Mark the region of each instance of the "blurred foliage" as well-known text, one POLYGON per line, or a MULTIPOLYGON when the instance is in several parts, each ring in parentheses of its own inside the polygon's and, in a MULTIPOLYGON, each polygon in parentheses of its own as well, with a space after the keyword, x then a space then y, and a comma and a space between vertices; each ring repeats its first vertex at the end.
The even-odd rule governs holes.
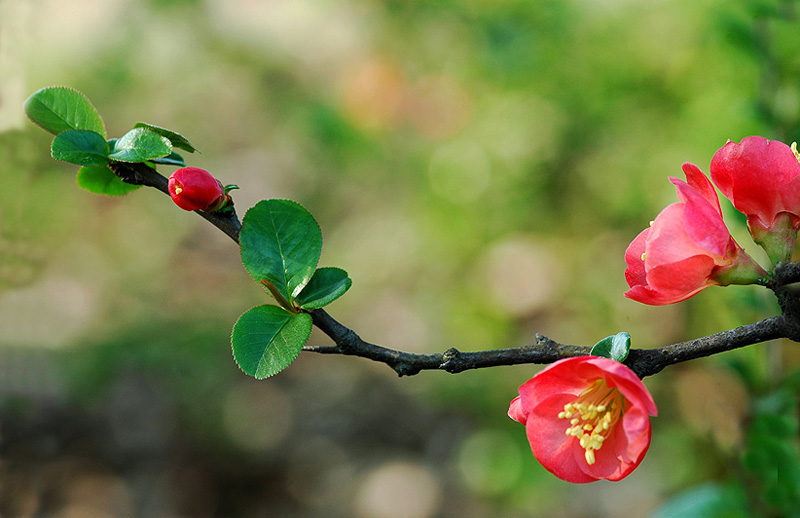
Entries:
MULTIPOLYGON (((103 114, 110 134, 120 135, 139 120, 178 130, 202 150, 190 162, 243 189, 234 193, 240 216, 260 198, 298 199, 318 219, 325 239, 322 262, 347 268, 354 288, 329 310, 369 341, 414 351, 471 350, 533 343, 537 332, 566 343, 590 345, 613 333, 627 330, 638 348, 674 343, 773 315, 778 309, 767 291, 756 287, 710 289, 677 306, 653 308, 626 301, 623 253, 628 243, 676 195, 667 178, 689 160, 707 172, 712 154, 728 140, 755 134, 788 142, 800 139, 800 62, 797 0, 730 0, 633 2, 626 0, 245 1, 113 0, 99 9, 90 1, 0 1, 0 71, 16 70, 16 85, 0 74, 0 117, 39 87, 61 83, 84 91, 103 114)), ((638 471, 620 483, 573 487, 554 479, 531 457, 522 428, 505 417, 506 405, 537 367, 523 366, 449 375, 431 372, 399 381, 387 368, 357 359, 302 355, 287 371, 263 383, 245 379, 230 358, 229 327, 243 311, 262 300, 229 240, 151 189, 108 200, 75 188, 74 168, 48 158, 49 136, 22 120, 0 135, 0 374, 3 514, 23 516, 71 509, 83 516, 207 516, 234 515, 413 517, 440 516, 648 516, 672 495, 684 494, 679 510, 725 498, 733 516, 781 516, 797 499, 797 383, 788 383, 800 362, 796 343, 772 343, 678 366, 646 380, 659 406, 651 449, 638 471)), ((740 244, 757 256, 743 226, 725 213, 740 244)))

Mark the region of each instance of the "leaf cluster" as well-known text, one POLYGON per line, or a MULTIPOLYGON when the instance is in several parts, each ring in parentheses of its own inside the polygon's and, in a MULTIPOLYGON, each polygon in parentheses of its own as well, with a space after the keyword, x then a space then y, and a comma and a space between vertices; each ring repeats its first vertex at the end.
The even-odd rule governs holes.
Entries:
POLYGON ((185 166, 184 158, 173 149, 177 148, 192 153, 197 150, 185 137, 175 131, 139 121, 131 130, 121 137, 108 139, 104 122, 98 111, 84 94, 74 89, 59 86, 40 89, 29 97, 24 104, 25 113, 35 123, 55 136, 51 146, 51 156, 55 159, 81 166, 77 178, 78 186, 94 193, 116 196, 126 194, 141 187, 123 181, 115 174, 112 166, 116 163, 144 163, 152 167, 158 164, 185 166))
POLYGON ((245 373, 261 379, 271 376, 287 367, 299 354, 311 333, 312 319, 308 311, 320 308, 336 300, 350 288, 352 282, 345 270, 329 267, 317 268, 322 249, 322 233, 314 217, 299 204, 290 200, 273 199, 261 201, 248 210, 243 220, 239 238, 242 262, 251 277, 271 294, 279 305, 263 305, 252 308, 241 316, 233 328, 232 341, 235 360, 245 373))

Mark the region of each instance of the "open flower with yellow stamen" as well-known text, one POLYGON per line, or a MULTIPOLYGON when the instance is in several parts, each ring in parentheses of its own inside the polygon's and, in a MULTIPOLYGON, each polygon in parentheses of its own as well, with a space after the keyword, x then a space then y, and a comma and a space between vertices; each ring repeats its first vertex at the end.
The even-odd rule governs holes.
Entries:
POLYGON ((541 371, 519 388, 519 396, 512 401, 508 413, 510 417, 526 426, 527 436, 534 455, 544 467, 563 480, 575 483, 586 483, 602 479, 614 481, 624 478, 634 470, 642 460, 650 444, 651 428, 648 416, 658 415, 655 403, 641 380, 624 364, 607 358, 592 356, 583 356, 559 360, 541 371))

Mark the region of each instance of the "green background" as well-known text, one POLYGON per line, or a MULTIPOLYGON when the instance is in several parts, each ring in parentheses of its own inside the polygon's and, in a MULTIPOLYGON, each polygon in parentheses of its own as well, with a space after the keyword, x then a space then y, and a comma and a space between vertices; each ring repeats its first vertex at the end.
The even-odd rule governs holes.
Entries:
MULTIPOLYGON (((800 364, 797 343, 772 343, 677 366, 645 380, 659 405, 650 453, 625 481, 575 486, 557 480, 532 459, 523 428, 506 417, 507 404, 538 366, 504 367, 451 375, 435 371, 404 379, 368 360, 303 353, 287 370, 263 382, 241 374, 230 356, 229 331, 241 313, 269 299, 249 277, 231 240, 151 188, 112 200, 76 187, 76 167, 49 159, 50 135, 22 119, 22 101, 44 85, 69 85, 87 94, 103 116, 110 137, 119 137, 140 121, 178 130, 202 151, 184 158, 242 189, 232 192, 239 215, 262 198, 288 198, 302 203, 318 220, 325 240, 320 265, 344 267, 354 281, 350 292, 326 309, 370 342, 416 352, 489 349, 534 343, 537 332, 563 343, 589 345, 620 331, 630 332, 633 348, 666 345, 748 323, 779 311, 769 292, 759 287, 713 288, 672 307, 647 307, 624 298, 624 251, 630 241, 676 196, 667 176, 680 176, 683 161, 707 170, 713 153, 727 141, 756 134, 790 143, 800 138, 800 25, 797 1, 476 0, 74 1, 0 0, 0 429, 0 513, 11 516, 271 516, 411 518, 652 516, 671 497, 688 489, 679 505, 718 509, 697 516, 776 516, 798 505, 797 464, 773 461, 797 455, 797 386, 783 382, 800 364)), ((742 219, 723 201, 727 221, 740 244, 766 266, 766 259, 749 239, 742 219)), ((330 343, 315 329, 309 344, 330 343)))

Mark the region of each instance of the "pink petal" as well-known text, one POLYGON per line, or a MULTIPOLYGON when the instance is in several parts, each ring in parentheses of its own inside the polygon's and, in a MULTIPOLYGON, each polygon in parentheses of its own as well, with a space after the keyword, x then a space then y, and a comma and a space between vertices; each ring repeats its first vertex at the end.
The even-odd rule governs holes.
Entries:
POLYGON ((713 259, 704 255, 697 255, 683 260, 661 266, 656 266, 648 271, 648 280, 652 289, 669 294, 680 293, 684 295, 683 300, 716 283, 709 278, 716 265, 713 259))
MULTIPOLYGON (((612 432, 612 433, 599 450, 595 450, 595 463, 590 465, 584 461, 581 467, 586 474, 600 479, 617 480, 621 479, 632 471, 631 463, 623 461, 617 450, 626 451, 627 447, 627 440, 624 432, 621 432, 618 425, 612 432)), ((580 452, 581 457, 585 456, 582 448, 580 452)))
POLYGON ((757 135, 742 139, 741 143, 729 142, 716 152, 711 162, 711 173, 712 179, 722 192, 732 200, 735 207, 749 216, 757 216, 769 227, 779 212, 789 212, 800 215, 800 182, 795 180, 800 174, 800 165, 789 147, 781 142, 768 140, 757 135))
POLYGON ((686 234, 693 244, 719 257, 724 255, 731 237, 729 232, 722 218, 718 203, 713 207, 703 195, 682 181, 671 178, 683 200, 684 198, 682 224, 686 234))
POLYGON ((642 409, 648 415, 653 416, 657 416, 657 408, 651 395, 643 383, 633 371, 620 363, 624 367, 624 371, 616 373, 612 376, 606 378, 608 385, 617 388, 631 405, 642 409))
POLYGON ((650 442, 650 426, 649 421, 645 418, 646 429, 637 435, 631 436, 629 429, 625 424, 620 424, 615 428, 614 439, 615 451, 618 458, 620 460, 618 470, 606 479, 613 481, 620 480, 630 474, 640 464, 649 448, 650 442))
POLYGON ((573 394, 573 399, 587 388, 591 383, 580 370, 586 357, 572 357, 559 360, 548 366, 519 388, 520 395, 523 406, 530 412, 534 404, 538 404, 538 400, 547 395, 558 394, 573 394))
POLYGON ((702 253, 702 250, 687 236, 683 223, 683 213, 684 205, 680 203, 674 203, 664 208, 652 223, 646 245, 645 267, 648 271, 655 266, 672 263, 702 253))
POLYGON ((637 235, 628 247, 625 253, 625 260, 628 267, 625 272, 626 280, 631 287, 647 284, 644 261, 642 257, 645 252, 646 241, 650 231, 649 227, 637 235))
POLYGON ((657 266, 678 262, 690 257, 700 255, 712 255, 708 250, 698 245, 689 235, 686 230, 684 214, 685 205, 681 203, 675 203, 666 207, 656 218, 651 228, 651 232, 646 243, 645 267, 648 273, 648 280, 650 270, 657 266))
POLYGON ((696 165, 687 162, 682 165, 682 168, 686 177, 688 185, 703 197, 716 211, 721 216, 722 214, 719 199, 713 185, 706 176, 696 165))
POLYGON ((674 303, 685 300, 682 293, 678 294, 668 295, 645 286, 635 286, 623 294, 627 298, 644 304, 653 305, 665 305, 674 303))
POLYGON ((520 396, 518 396, 512 400, 508 412, 508 416, 514 420, 522 424, 525 424, 527 419, 527 414, 522 407, 521 403, 520 396))
MULTIPOLYGON (((563 410, 564 405, 574 400, 574 396, 567 394, 557 394, 546 398, 539 403, 529 415, 526 427, 527 436, 533 453, 542 466, 555 475, 563 480, 574 483, 588 483, 598 479, 587 474, 576 459, 574 449, 578 448, 582 451, 576 438, 566 435, 565 432, 569 425, 567 420, 557 418, 558 413, 563 410)), ((585 465, 585 459, 581 459, 585 465)))

